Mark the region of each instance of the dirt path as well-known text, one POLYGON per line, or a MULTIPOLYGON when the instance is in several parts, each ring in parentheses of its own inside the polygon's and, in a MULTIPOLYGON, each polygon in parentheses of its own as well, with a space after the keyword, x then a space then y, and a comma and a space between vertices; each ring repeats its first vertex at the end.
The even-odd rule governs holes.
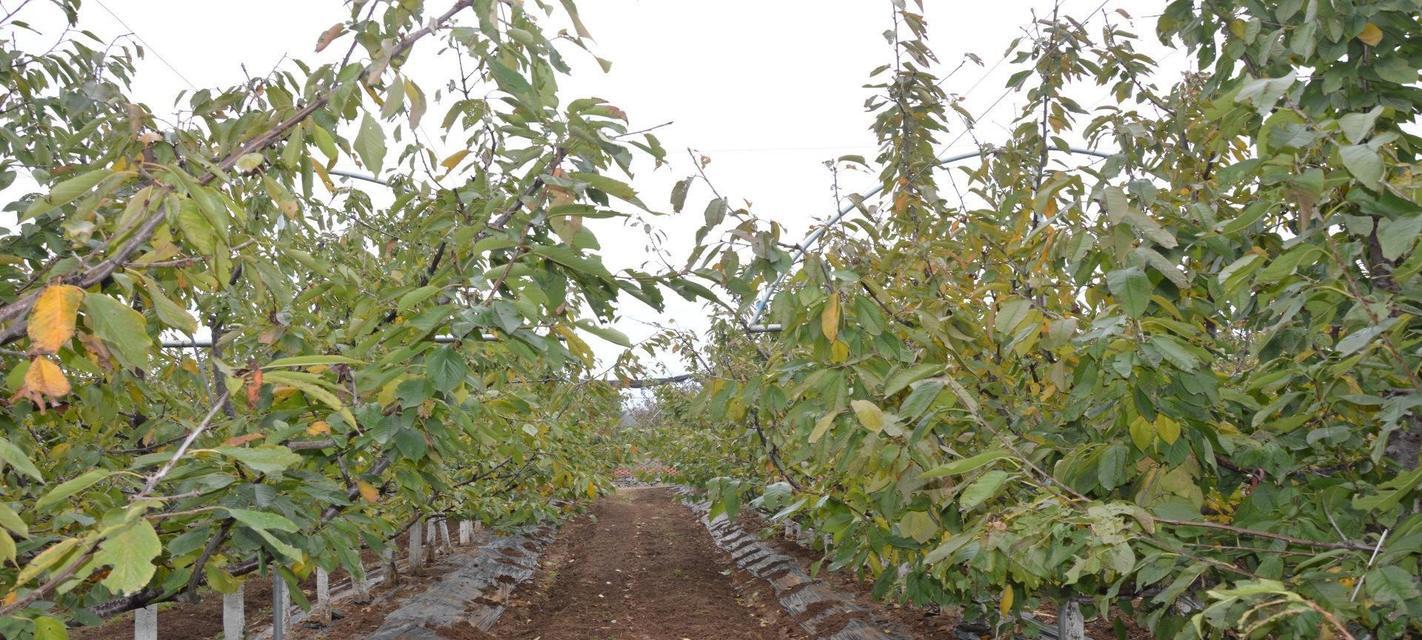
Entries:
POLYGON ((506 640, 709 640, 725 638, 775 640, 805 638, 796 625, 777 607, 763 583, 735 569, 723 552, 715 547, 708 533, 677 501, 672 490, 664 488, 626 488, 603 500, 589 516, 570 523, 548 552, 535 582, 517 591, 491 637, 506 640))

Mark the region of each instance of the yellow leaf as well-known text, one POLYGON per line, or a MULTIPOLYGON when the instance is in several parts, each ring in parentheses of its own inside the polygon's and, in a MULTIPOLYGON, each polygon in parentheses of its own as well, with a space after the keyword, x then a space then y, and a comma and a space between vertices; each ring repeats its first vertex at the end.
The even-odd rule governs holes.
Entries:
POLYGON ((331 429, 328 423, 324 421, 316 421, 307 426, 306 433, 313 436, 331 433, 331 429))
POLYGON ((884 428, 884 416, 882 410, 873 403, 865 400, 852 400, 851 406, 857 418, 861 424, 872 432, 877 434, 884 428))
POLYGON ((818 420, 809 437, 808 442, 814 443, 821 439, 833 424, 834 420, 839 414, 841 410, 836 410, 826 414, 818 420))
POLYGON ((842 340, 835 340, 831 349, 831 359, 833 363, 837 364, 845 362, 848 358, 849 354, 849 345, 842 340))
POLYGON ((1357 36, 1358 39, 1369 46, 1376 46, 1382 41, 1383 33, 1375 23, 1368 22, 1357 36))
POLYGON ((334 193, 337 188, 331 179, 327 170, 319 162, 312 162, 311 165, 315 173, 320 179, 328 191, 334 193))
POLYGON ((361 496, 364 501, 371 504, 378 503, 380 496, 380 492, 374 485, 362 480, 357 482, 358 489, 361 496))
POLYGON ((837 292, 831 295, 821 314, 821 325, 822 331, 827 340, 833 342, 837 339, 840 315, 840 298, 837 292))
POLYGON ((447 172, 453 170, 470 152, 470 150, 466 149, 454 153, 441 162, 441 166, 445 168, 447 172))
POLYGON ((39 295, 31 312, 28 327, 28 334, 32 341, 34 350, 43 353, 54 353, 74 335, 77 311, 84 296, 84 290, 71 285, 52 285, 44 289, 39 295))
POLYGON ((1169 445, 1177 441, 1181 432, 1181 428, 1178 422, 1162 413, 1157 415, 1155 422, 1155 431, 1158 436, 1169 445))
POLYGON ((1014 600, 1014 590, 1010 587, 1006 587, 1002 592, 999 605, 1000 614, 1005 617, 1011 612, 1014 600))
POLYGON ((27 371, 25 377, 25 388, 30 391, 56 398, 66 395, 71 391, 70 384, 60 369, 56 364, 44 357, 36 357, 27 371))

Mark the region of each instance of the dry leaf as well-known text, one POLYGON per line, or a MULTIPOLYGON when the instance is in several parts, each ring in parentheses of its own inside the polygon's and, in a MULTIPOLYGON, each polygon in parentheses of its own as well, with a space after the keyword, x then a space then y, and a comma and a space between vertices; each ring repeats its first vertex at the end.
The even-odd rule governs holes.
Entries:
POLYGON ((223 442, 223 446, 228 447, 236 447, 244 445, 251 442, 265 438, 264 432, 256 432, 227 439, 223 442))
POLYGON ((322 33, 317 42, 315 50, 318 53, 322 51, 343 34, 346 26, 342 23, 337 23, 322 33))
POLYGON ((306 430, 306 434, 314 436, 332 433, 329 424, 325 421, 315 421, 308 426, 306 430))
POLYGON ((84 290, 71 285, 52 285, 44 289, 37 298, 31 313, 28 325, 28 334, 32 341, 32 348, 35 352, 50 354, 57 352, 75 333, 77 310, 84 296, 84 290))
POLYGON ((86 349, 90 360, 105 370, 110 371, 114 369, 114 361, 112 356, 103 342, 93 335, 85 333, 79 336, 80 341, 86 349))
POLYGON ((254 369, 250 377, 246 386, 246 395, 248 406, 255 406, 258 400, 263 381, 263 373, 261 369, 254 369))

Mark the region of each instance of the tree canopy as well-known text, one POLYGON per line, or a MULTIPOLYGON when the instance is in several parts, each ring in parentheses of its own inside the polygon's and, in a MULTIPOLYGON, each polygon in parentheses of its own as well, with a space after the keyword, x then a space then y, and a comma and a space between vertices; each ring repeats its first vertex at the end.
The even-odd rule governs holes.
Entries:
MULTIPOLYGON (((941 165, 946 134, 975 124, 944 85, 920 4, 895 0, 885 64, 869 76, 876 156, 838 159, 876 172, 881 195, 844 197, 847 216, 814 245, 788 245, 783 230, 714 190, 686 265, 657 273, 608 269, 586 220, 658 213, 629 185, 638 157, 660 166, 666 153, 654 134, 629 131, 626 112, 599 99, 560 96, 569 56, 588 56, 588 34, 571 0, 351 0, 346 18, 317 37, 314 55, 234 87, 191 91, 176 122, 129 98, 139 47, 66 31, 49 49, 0 48, 0 181, 18 225, 0 240, 0 345, 9 400, 0 417, 0 636, 65 638, 65 626, 211 589, 227 591, 258 570, 294 584, 317 567, 361 573, 360 548, 380 549, 418 518, 445 515, 508 527, 553 517, 605 491, 628 438, 711 495, 714 512, 735 514, 746 501, 830 536, 825 566, 872 578, 878 596, 952 607, 1011 632, 1031 608, 1069 601, 1167 637, 1406 637, 1422 630, 1418 563, 1422 548, 1422 329, 1411 316, 1422 303, 1417 117, 1422 5, 1416 0, 1170 0, 1135 18, 1125 12, 1039 17, 1012 47, 1009 90, 1026 99, 1009 136, 963 164, 941 165), (608 324, 627 300, 660 308, 667 293, 705 301, 716 321, 709 336, 664 335, 639 346, 683 356, 694 382, 659 388, 652 431, 618 432, 621 381, 647 370, 629 353, 601 372, 587 339, 634 346, 608 324), (1133 24, 1190 59, 1189 72, 1162 87, 1133 24), (406 68, 415 50, 435 56, 449 76, 421 85, 406 68), (352 164, 378 175, 385 201, 339 175, 352 164), (459 152, 437 158, 420 129, 434 120, 459 152), (1088 89, 1109 91, 1111 105, 1089 110, 1075 96, 1088 89)), ((671 211, 685 211, 705 190, 700 172, 672 190, 671 211)), ((56 0, 45 6, 76 24, 80 0, 56 0)), ((21 4, 0 25, 28 29, 21 4)))

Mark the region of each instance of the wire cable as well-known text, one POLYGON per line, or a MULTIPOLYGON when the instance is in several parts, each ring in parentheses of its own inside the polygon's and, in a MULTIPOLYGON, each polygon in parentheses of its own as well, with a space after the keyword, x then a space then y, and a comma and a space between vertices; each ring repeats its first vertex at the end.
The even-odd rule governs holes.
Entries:
POLYGON ((163 56, 159 50, 148 41, 101 0, 94 1, 111 16, 122 26, 134 35, 134 37, 157 57, 165 66, 194 90, 198 90, 199 87, 178 70, 167 58, 163 56))

